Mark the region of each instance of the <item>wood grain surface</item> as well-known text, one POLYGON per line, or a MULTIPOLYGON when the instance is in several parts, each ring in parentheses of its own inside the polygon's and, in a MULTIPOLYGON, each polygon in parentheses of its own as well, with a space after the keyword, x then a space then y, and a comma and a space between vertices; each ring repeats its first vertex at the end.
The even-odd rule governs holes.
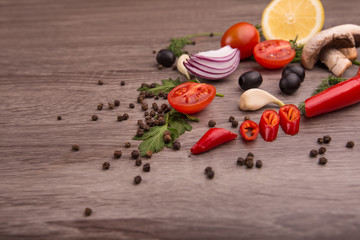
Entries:
MULTIPOLYGON (((237 132, 227 121, 230 114, 240 121, 248 114, 254 121, 259 121, 262 111, 241 112, 236 105, 242 92, 238 86, 237 79, 244 71, 257 70, 263 74, 264 81, 261 88, 277 96, 285 102, 297 104, 306 99, 329 72, 321 66, 306 72, 306 78, 300 89, 291 96, 283 95, 277 86, 282 70, 266 71, 251 60, 242 62, 235 73, 226 79, 212 83, 225 97, 215 99, 209 107, 196 115, 201 121, 193 124, 193 130, 180 137, 181 151, 166 149, 142 161, 151 163, 151 171, 146 173, 130 159, 130 154, 140 143, 131 139, 136 132, 136 121, 144 116, 138 104, 135 109, 128 108, 128 104, 136 101, 137 89, 141 83, 160 83, 161 79, 181 77, 179 73, 170 69, 157 70, 154 52, 167 46, 170 38, 205 32, 223 32, 232 24, 242 21, 259 24, 263 10, 269 1, 262 0, 242 1, 238 0, 126 1, 69 0, 59 1, 33 0, 0 0, 0 9, 0 239, 360 239, 360 135, 360 104, 311 119, 302 119, 300 133, 289 137, 280 130, 277 140, 271 143, 264 142, 261 137, 254 142, 246 144, 239 138, 202 155, 189 155, 191 146, 208 130, 207 122, 213 118, 218 126, 237 132), (315 140, 327 134, 331 135, 332 141, 326 146, 328 162, 325 166, 318 165, 316 160, 308 156, 310 150, 319 147, 315 140), (236 159, 252 151, 264 164, 261 169, 246 169, 236 165, 236 159), (99 102, 107 103, 117 99, 121 101, 120 108, 99 111, 95 108, 99 102), (215 170, 215 178, 209 181, 202 172, 209 165, 215 170), (116 115, 127 112, 130 116, 129 121, 117 122, 116 115), (114 150, 122 150, 123 156, 119 159, 113 159, 114 150), (142 175, 142 184, 133 185, 135 175, 142 175), (112 165, 108 171, 102 170, 103 161, 109 161, 112 165), (348 140, 356 142, 353 149, 344 148, 348 140), (83 211, 88 206, 94 213, 86 218, 83 211), (80 152, 71 151, 72 144, 80 144, 80 152), (93 114, 100 116, 98 122, 90 121, 93 114), (126 141, 131 141, 132 148, 123 148, 126 141), (104 82, 103 86, 96 85, 99 80, 104 82), (120 81, 126 81, 125 86, 120 86, 120 81), (63 120, 56 120, 59 114, 63 120)), ((326 18, 324 28, 347 23, 360 24, 359 3, 355 0, 323 0, 326 18)), ((196 45, 186 47, 190 53, 219 48, 220 37, 196 37, 196 45)), ((346 78, 352 77, 358 69, 353 65, 345 74, 346 78)))

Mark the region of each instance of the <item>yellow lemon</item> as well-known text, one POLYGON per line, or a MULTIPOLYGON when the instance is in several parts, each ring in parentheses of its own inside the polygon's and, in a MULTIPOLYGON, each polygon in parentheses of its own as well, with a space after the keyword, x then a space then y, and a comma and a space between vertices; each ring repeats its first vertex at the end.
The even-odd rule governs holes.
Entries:
POLYGON ((322 29, 324 21, 324 10, 320 0, 272 0, 263 12, 262 19, 262 29, 264 36, 267 40, 272 39, 294 40, 297 35, 297 43, 304 44, 313 36, 322 29))

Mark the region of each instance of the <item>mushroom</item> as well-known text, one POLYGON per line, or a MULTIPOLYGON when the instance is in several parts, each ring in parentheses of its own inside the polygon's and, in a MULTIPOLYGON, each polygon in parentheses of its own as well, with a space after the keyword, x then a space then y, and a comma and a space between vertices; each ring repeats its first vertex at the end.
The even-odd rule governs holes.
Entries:
POLYGON ((350 60, 356 59, 357 55, 357 51, 355 47, 360 47, 360 26, 352 24, 345 24, 324 30, 318 33, 306 43, 303 49, 301 59, 302 65, 307 69, 312 69, 317 61, 319 60, 323 63, 337 76, 341 76, 347 68, 351 66, 352 64, 350 60))

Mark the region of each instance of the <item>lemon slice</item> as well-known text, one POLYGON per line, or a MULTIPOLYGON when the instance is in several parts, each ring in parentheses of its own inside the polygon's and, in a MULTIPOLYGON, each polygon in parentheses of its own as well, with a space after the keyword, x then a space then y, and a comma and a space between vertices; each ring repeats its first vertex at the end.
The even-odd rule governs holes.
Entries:
POLYGON ((274 0, 263 10, 262 21, 262 29, 264 36, 267 40, 272 39, 294 40, 297 35, 297 43, 304 44, 313 36, 322 29, 324 21, 324 10, 320 0, 274 0))

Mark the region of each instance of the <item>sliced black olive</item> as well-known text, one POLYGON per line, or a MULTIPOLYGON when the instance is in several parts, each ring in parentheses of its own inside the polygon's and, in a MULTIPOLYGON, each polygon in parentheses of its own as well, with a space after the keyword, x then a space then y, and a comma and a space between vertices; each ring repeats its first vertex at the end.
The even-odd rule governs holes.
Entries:
POLYGON ((167 49, 163 49, 159 51, 156 57, 157 62, 163 66, 166 67, 171 67, 174 63, 176 59, 176 58, 173 52, 167 49))
POLYGON ((283 76, 280 80, 279 84, 280 90, 284 93, 289 95, 294 93, 299 88, 301 84, 301 80, 299 76, 295 73, 292 73, 292 72, 283 76))
POLYGON ((291 72, 296 73, 300 78, 302 83, 304 81, 305 77, 305 70, 302 66, 297 64, 293 64, 288 66, 283 70, 282 75, 283 76, 291 72))
POLYGON ((243 90, 247 90, 253 88, 257 88, 262 84, 263 78, 262 80, 262 76, 259 72, 255 71, 251 71, 243 73, 241 76, 240 76, 238 81, 239 85, 243 90))

